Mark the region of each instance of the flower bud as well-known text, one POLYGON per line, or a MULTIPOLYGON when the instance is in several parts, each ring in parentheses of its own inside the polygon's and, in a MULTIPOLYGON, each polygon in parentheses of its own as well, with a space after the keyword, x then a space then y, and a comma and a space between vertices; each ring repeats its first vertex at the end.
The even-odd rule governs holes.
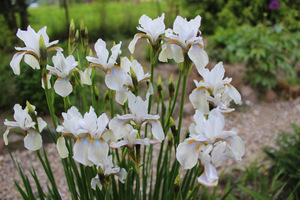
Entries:
POLYGON ((69 36, 73 36, 73 35, 75 31, 75 26, 74 21, 72 18, 70 23, 69 30, 69 36))
POLYGON ((35 125, 36 130, 40 131, 38 129, 38 124, 37 117, 35 112, 35 108, 28 102, 30 101, 26 101, 26 105, 27 107, 28 113, 32 119, 36 124, 35 125))
POLYGON ((80 31, 76 30, 75 36, 74 40, 75 38, 74 44, 76 40, 77 42, 79 38, 79 32, 80 31))
POLYGON ((170 125, 171 131, 175 139, 177 136, 177 131, 175 122, 171 116, 170 119, 170 125))
POLYGON ((174 189, 176 196, 178 193, 180 188, 181 182, 180 174, 178 174, 174 182, 174 189))
POLYGON ((173 99, 174 95, 175 88, 175 84, 173 79, 173 75, 171 74, 169 81, 169 86, 168 84, 169 90, 169 98, 173 99))
POLYGON ((136 74, 132 67, 130 67, 130 72, 132 80, 134 86, 135 88, 138 84, 138 82, 136 74))
POLYGON ((45 67, 46 67, 47 63, 47 47, 46 47, 44 39, 42 35, 40 35, 39 43, 40 57, 40 63, 42 68, 45 67))
POLYGON ((80 37, 83 38, 84 38, 85 32, 85 26, 83 20, 81 20, 80 27, 80 37))
POLYGON ((85 27, 85 31, 84 44, 87 45, 88 45, 88 31, 87 27, 85 27))
POLYGON ((163 88, 163 82, 161 80, 161 76, 158 77, 157 87, 158 95, 161 96, 161 92, 163 88))
POLYGON ((171 147, 172 147, 173 143, 173 135, 171 134, 169 134, 168 139, 168 146, 171 147))
POLYGON ((91 57, 93 57, 93 53, 91 49, 90 48, 88 56, 89 55, 91 57))

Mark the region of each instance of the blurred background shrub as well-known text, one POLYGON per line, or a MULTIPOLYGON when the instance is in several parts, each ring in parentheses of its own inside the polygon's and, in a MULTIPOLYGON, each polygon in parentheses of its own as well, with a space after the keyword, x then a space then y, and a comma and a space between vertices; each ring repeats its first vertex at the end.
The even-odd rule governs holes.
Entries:
POLYGON ((234 28, 246 23, 252 26, 256 26, 258 24, 264 24, 269 26, 280 23, 284 23, 288 30, 292 32, 300 31, 300 18, 299 9, 300 3, 296 1, 292 0, 245 0, 241 1, 231 0, 218 0, 214 1, 206 0, 182 0, 183 4, 185 8, 187 17, 192 18, 200 14, 202 19, 201 31, 206 34, 213 34, 220 28, 234 28))
POLYGON ((286 28, 281 25, 274 25, 272 28, 261 24, 253 26, 246 24, 236 28, 219 29, 214 35, 209 37, 208 46, 211 58, 216 61, 221 60, 228 63, 235 63, 246 62, 246 73, 244 77, 247 82, 252 86, 259 89, 267 87, 270 88, 275 88, 280 78, 288 78, 289 79, 298 77, 294 68, 300 57, 300 32, 289 32, 286 28))

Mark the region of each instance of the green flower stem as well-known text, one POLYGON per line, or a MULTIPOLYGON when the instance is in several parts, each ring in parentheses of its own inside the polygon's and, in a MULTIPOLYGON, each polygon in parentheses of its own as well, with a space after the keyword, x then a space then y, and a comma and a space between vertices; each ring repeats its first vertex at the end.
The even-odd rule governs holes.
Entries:
POLYGON ((84 106, 84 111, 87 112, 89 108, 88 107, 87 101, 86 94, 83 84, 81 86, 82 97, 84 106))
POLYGON ((183 116, 183 112, 185 96, 186 85, 188 74, 189 73, 184 73, 183 83, 181 99, 180 109, 179 120, 177 131, 178 135, 177 133, 177 138, 175 138, 175 146, 176 148, 179 143, 181 132, 181 128, 183 116))
MULTIPOLYGON (((151 70, 150 82, 153 86, 154 69, 154 68, 157 64, 156 60, 155 51, 153 48, 153 46, 150 50, 150 54, 151 70)), ((150 113, 151 109, 152 99, 152 95, 150 95, 149 100, 148 109, 148 113, 150 113)))
POLYGON ((169 110, 166 117, 166 123, 164 125, 164 132, 168 131, 169 127, 167 126, 169 126, 170 118, 172 115, 177 101, 179 89, 181 84, 182 75, 183 69, 182 71, 182 67, 179 67, 179 72, 176 88, 174 97, 173 101, 171 105, 171 107, 169 107, 169 110))
POLYGON ((68 97, 63 97, 64 105, 65 112, 67 112, 69 108, 69 97, 67 96, 68 97))
POLYGON ((110 112, 111 120, 113 118, 115 114, 114 113, 114 104, 113 99, 114 95, 114 91, 109 89, 109 94, 110 108, 110 112))
MULTIPOLYGON (((49 88, 48 87, 48 83, 46 69, 45 67, 41 69, 43 69, 42 75, 44 84, 44 88, 47 102, 48 107, 51 117, 55 130, 56 130, 57 126, 57 123, 56 118, 57 120, 55 113, 52 100, 49 88)), ((58 135, 56 132, 56 137, 58 137, 58 135)), ((55 143, 57 142, 55 141, 54 141, 55 143)))
POLYGON ((91 77, 92 83, 90 87, 91 90, 92 106, 95 110, 97 114, 99 114, 98 112, 98 108, 96 99, 95 84, 95 79, 94 81, 95 74, 95 70, 96 69, 92 68, 92 72, 91 77))

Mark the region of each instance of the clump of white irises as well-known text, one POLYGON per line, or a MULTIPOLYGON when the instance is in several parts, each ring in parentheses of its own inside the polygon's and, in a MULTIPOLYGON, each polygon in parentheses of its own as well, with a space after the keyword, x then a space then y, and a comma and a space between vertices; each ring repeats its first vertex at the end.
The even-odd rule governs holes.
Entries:
MULTIPOLYGON (((172 156, 164 156, 166 160, 158 163, 164 166, 165 162, 174 163, 173 178, 180 173, 175 164, 179 162, 184 169, 191 169, 199 163, 199 167, 203 167, 203 172, 198 178, 198 182, 206 186, 216 186, 218 182, 217 167, 221 166, 223 161, 230 159, 240 161, 245 152, 245 145, 235 130, 223 130, 225 126, 225 114, 233 111, 229 104, 233 101, 237 104, 241 104, 241 97, 238 91, 230 84, 232 78, 224 78, 225 70, 221 61, 211 70, 205 68, 208 63, 208 58, 199 29, 201 20, 200 15, 189 21, 179 16, 174 20, 173 29, 166 29, 164 22, 164 13, 154 21, 144 14, 139 20, 140 26, 136 28, 142 32, 135 35, 128 47, 131 53, 134 53, 137 41, 142 37, 146 38, 151 46, 151 73, 146 72, 140 63, 133 58, 121 57, 121 48, 122 42, 115 44, 109 52, 105 41, 98 39, 94 47, 97 56, 90 54, 86 58, 88 65, 83 72, 80 60, 76 61, 73 55, 64 56, 60 47, 50 47, 58 41, 50 42, 46 32, 46 26, 36 33, 29 25, 27 32, 18 30, 17 36, 24 41, 25 47, 16 47, 20 52, 15 54, 10 64, 15 74, 20 75, 20 62, 23 58, 33 69, 42 69, 42 84, 45 91, 50 112, 56 132, 55 142, 58 152, 62 159, 73 159, 77 162, 87 167, 93 167, 97 173, 95 177, 91 179, 90 185, 95 191, 97 186, 101 189, 108 184, 111 175, 118 175, 120 182, 124 183, 128 172, 135 173, 137 184, 139 184, 139 168, 143 165, 143 178, 148 171, 152 161, 150 155, 141 162, 141 145, 145 146, 143 152, 145 157, 147 146, 162 143, 159 159, 162 159, 163 149, 167 148, 167 153, 172 151, 168 147, 164 147, 164 140, 169 133, 171 127, 174 140, 173 144, 176 151, 176 162, 171 160, 172 156), (157 113, 152 108, 155 92, 153 81, 153 69, 158 60, 165 63, 169 59, 174 59, 180 66, 180 75, 175 94, 175 86, 171 75, 169 87, 169 109, 164 103, 161 81, 158 85, 157 113), (197 68, 198 73, 204 78, 198 82, 194 80, 196 87, 188 97, 195 109, 194 118, 195 122, 190 124, 188 137, 180 143, 180 135, 186 135, 181 132, 181 127, 186 81, 193 65, 197 68), (82 115, 82 108, 71 105, 68 96, 72 94, 74 86, 70 82, 72 76, 83 88, 83 84, 90 85, 92 93, 93 106, 85 107, 86 113, 82 115), (105 112, 106 102, 97 103, 95 96, 95 84, 93 79, 96 67, 101 69, 104 73, 104 79, 110 103, 110 112, 105 112), (54 89, 55 93, 64 98, 65 110, 62 114, 63 121, 59 123, 55 114, 50 93, 54 89), (179 120, 177 129, 172 117, 181 82, 181 75, 184 76, 179 120), (48 63, 50 50, 56 50, 57 54, 52 57, 53 66, 48 63), (114 98, 119 105, 122 111, 114 114, 114 98), (123 161, 128 153, 134 164, 123 161), (51 74, 57 77, 53 85, 50 81, 51 74)), ((42 139, 40 132, 47 125, 42 119, 36 117, 35 107, 28 103, 24 111, 18 103, 14 107, 14 121, 4 121, 7 128, 3 136, 6 146, 8 142, 7 136, 10 129, 18 129, 26 134, 24 141, 26 149, 37 151, 42 147, 42 139)), ((166 173, 158 166, 158 174, 166 173)))

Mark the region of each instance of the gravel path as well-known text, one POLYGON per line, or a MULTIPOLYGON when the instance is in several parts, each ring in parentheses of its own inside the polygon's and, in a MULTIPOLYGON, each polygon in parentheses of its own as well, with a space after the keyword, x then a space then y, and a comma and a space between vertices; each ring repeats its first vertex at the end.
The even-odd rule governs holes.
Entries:
MULTIPOLYGON (((281 130, 292 131, 290 123, 300 124, 300 98, 289 101, 282 101, 269 103, 265 102, 260 102, 254 105, 241 106, 234 112, 226 116, 226 131, 233 128, 238 131, 239 136, 243 139, 246 145, 246 153, 244 158, 246 158, 262 149, 263 145, 274 146, 275 135, 281 130)), ((21 183, 21 179, 8 154, 0 155, 0 199, 21 199, 21 198, 13 182, 14 179, 16 182, 21 183)), ((40 178, 42 185, 46 190, 47 179, 35 154, 26 150, 21 149, 13 152, 15 159, 17 159, 21 167, 32 183, 33 183, 33 179, 28 171, 31 167, 35 168, 37 173, 40 178)), ((53 144, 47 144, 46 149, 48 153, 52 168, 54 172, 58 187, 62 195, 63 199, 70 199, 67 187, 59 157, 53 144)), ((192 119, 192 115, 185 117, 183 124, 184 128, 188 127, 192 119)))

